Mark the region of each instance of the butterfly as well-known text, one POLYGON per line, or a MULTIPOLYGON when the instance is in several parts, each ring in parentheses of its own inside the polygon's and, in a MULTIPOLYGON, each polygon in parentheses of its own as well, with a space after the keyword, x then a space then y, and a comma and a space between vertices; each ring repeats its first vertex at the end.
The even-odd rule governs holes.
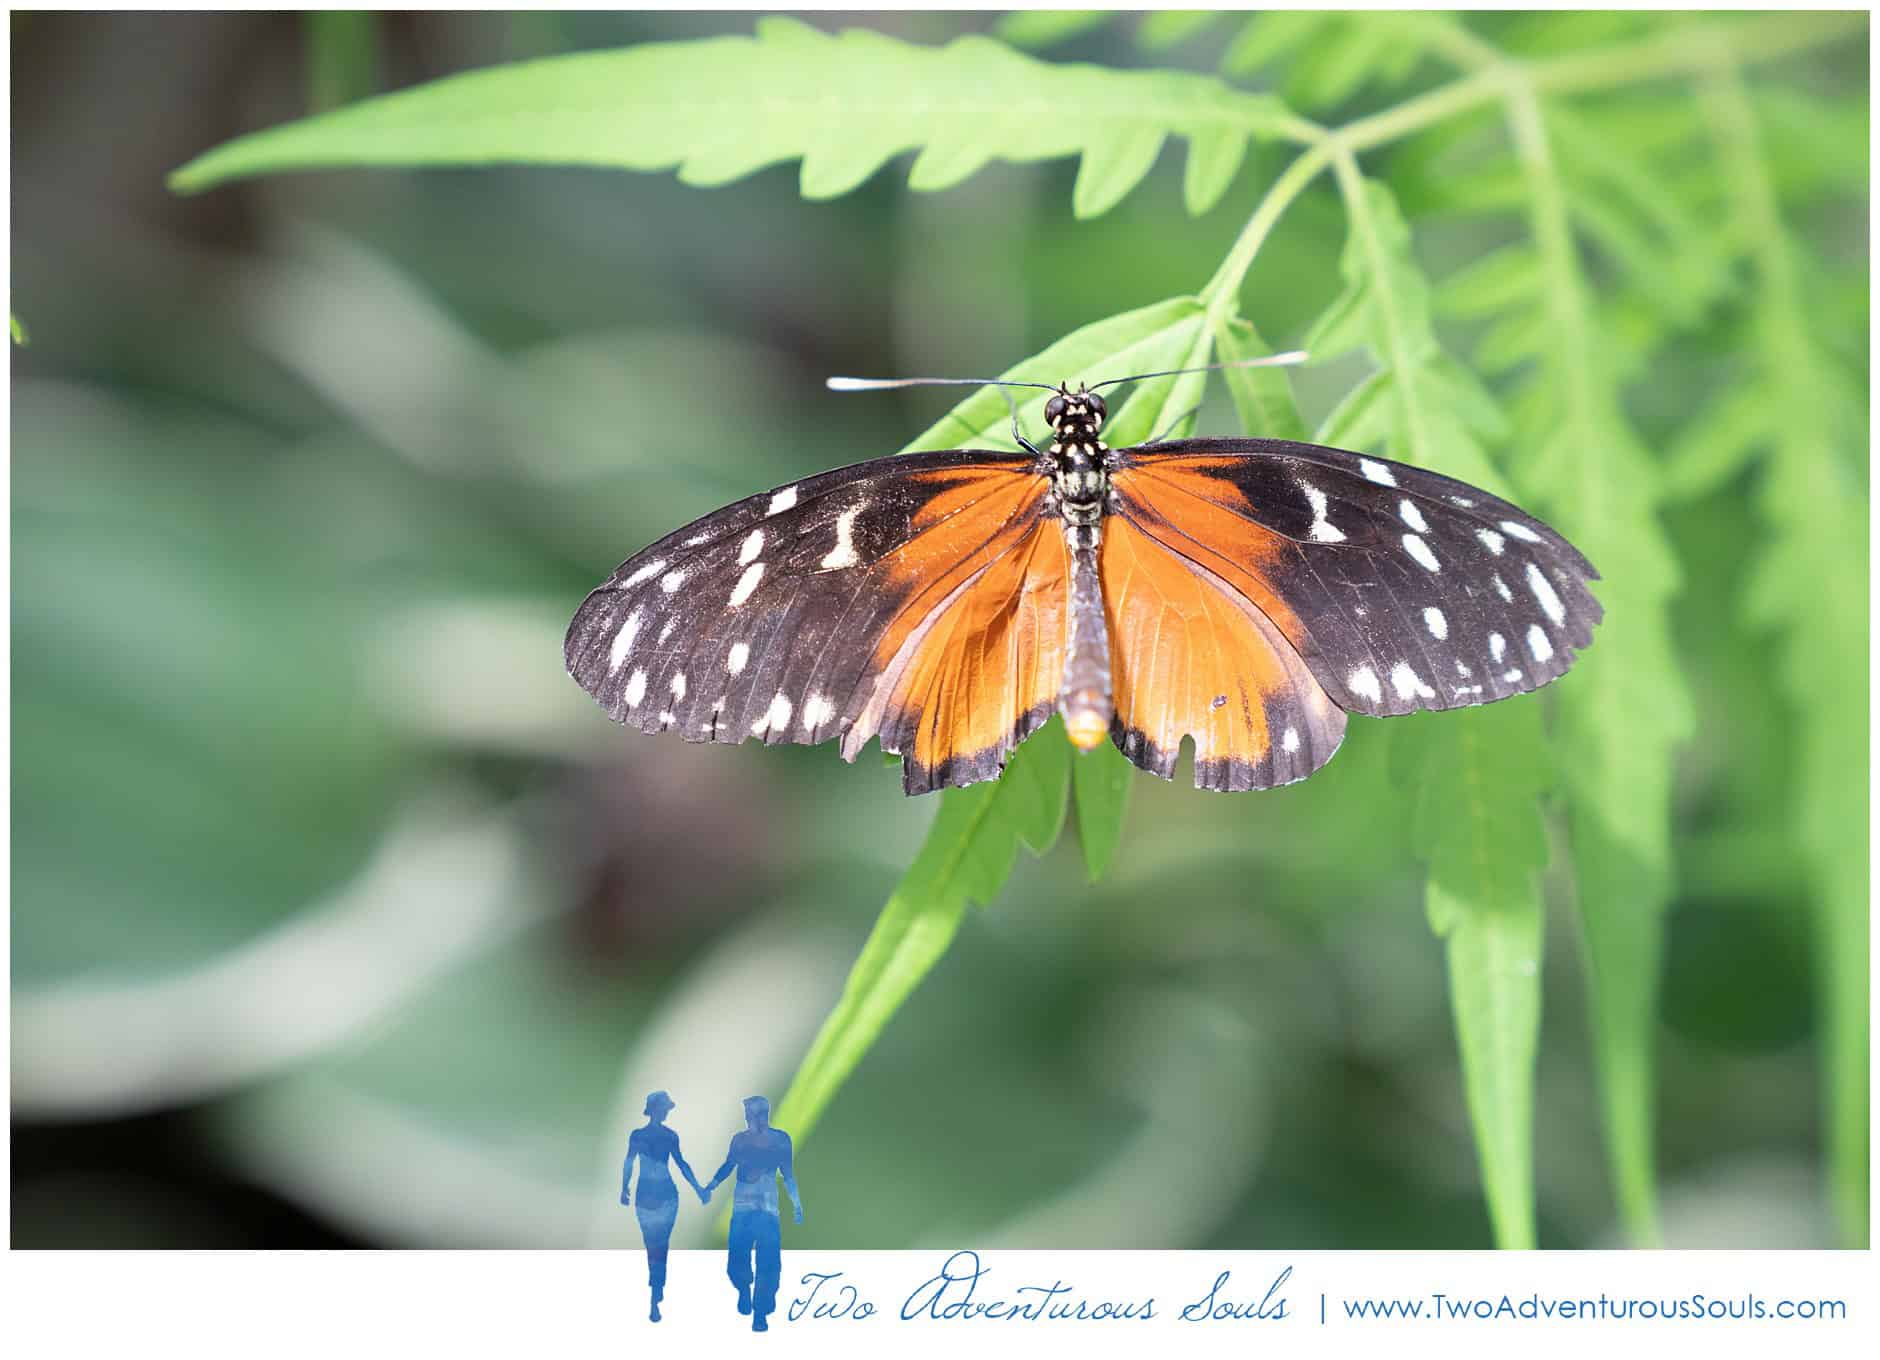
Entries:
MULTIPOLYGON (((1096 387, 1023 383, 1052 392, 1043 412, 1053 438, 1039 449, 1013 425, 1018 452, 962 448, 883 457, 791 483, 714 511, 631 556, 579 606, 564 640, 568 672, 620 723, 697 742, 839 743, 852 762, 871 738, 900 757, 908 795, 997 778, 1015 747, 1058 712, 1074 745, 1088 752, 1108 737, 1136 767, 1172 779, 1184 737, 1193 739, 1196 787, 1222 791, 1270 788, 1303 779, 1332 758, 1351 714, 1380 717, 1482 704, 1533 690, 1564 674, 1602 616, 1592 564, 1558 533, 1510 503, 1443 475, 1361 453, 1274 438, 1179 438, 1109 449, 1101 439, 1109 380, 1096 387)), ((830 380, 851 390, 931 380, 830 380)))

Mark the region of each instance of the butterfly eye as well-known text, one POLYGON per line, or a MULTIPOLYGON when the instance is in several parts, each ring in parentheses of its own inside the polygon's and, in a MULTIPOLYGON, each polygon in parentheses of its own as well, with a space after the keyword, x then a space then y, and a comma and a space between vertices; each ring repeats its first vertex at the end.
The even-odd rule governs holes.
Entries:
POLYGON ((1098 394, 1090 393, 1085 397, 1095 423, 1101 425, 1107 418, 1107 409, 1104 401, 1098 394))
POLYGON ((1044 413, 1046 424, 1055 425, 1061 418, 1065 408, 1065 398, 1061 395, 1055 395, 1047 401, 1044 413))

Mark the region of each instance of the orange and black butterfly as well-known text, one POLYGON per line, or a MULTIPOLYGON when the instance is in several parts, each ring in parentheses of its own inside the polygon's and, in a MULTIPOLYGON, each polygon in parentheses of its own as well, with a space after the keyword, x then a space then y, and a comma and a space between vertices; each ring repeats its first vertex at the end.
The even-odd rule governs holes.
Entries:
POLYGON ((1590 562, 1545 523, 1465 482, 1360 453, 1276 439, 1176 439, 1111 450, 1099 440, 1107 406, 1096 390, 1060 385, 1045 405, 1052 443, 1018 452, 964 449, 890 456, 811 477, 717 510, 630 557, 578 609, 564 643, 568 671, 617 720, 648 732, 675 730, 689 741, 839 742, 851 762, 872 737, 901 757, 907 794, 997 778, 1013 749, 1057 711, 1079 749, 1110 739, 1138 767, 1170 779, 1185 735, 1195 742, 1195 785, 1220 791, 1268 788, 1305 778, 1333 756, 1351 713, 1384 716, 1481 704, 1538 688, 1564 673, 1602 615, 1590 562))

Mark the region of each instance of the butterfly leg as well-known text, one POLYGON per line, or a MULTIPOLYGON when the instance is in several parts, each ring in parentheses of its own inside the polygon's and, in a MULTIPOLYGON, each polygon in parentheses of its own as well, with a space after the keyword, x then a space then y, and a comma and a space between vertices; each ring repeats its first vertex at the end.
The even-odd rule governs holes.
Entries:
POLYGON ((1069 585, 1070 604, 1065 669, 1057 704, 1072 743, 1081 750, 1092 750, 1108 737, 1114 712, 1109 641, 1098 564, 1101 521, 1085 525, 1067 522, 1065 528, 1070 554, 1069 585))

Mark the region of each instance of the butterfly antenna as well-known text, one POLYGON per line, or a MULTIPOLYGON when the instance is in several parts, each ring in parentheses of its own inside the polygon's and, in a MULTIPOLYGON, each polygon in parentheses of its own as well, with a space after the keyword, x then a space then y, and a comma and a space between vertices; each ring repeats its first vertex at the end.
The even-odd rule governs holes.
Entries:
POLYGON ((831 376, 825 382, 829 390, 839 392, 874 391, 924 385, 959 385, 1037 388, 1055 392, 1057 387, 1047 384, 996 379, 957 379, 924 377, 884 379, 831 376))
MULTIPOLYGON (((1005 380, 949 379, 926 378, 875 379, 833 376, 826 380, 826 386, 833 391, 869 391, 923 385, 965 385, 997 387, 1009 407, 1012 436, 1017 445, 1035 455, 1039 451, 1025 437, 1019 424, 1018 407, 1006 389, 1010 387, 1035 388, 1055 392, 1060 389, 1053 385, 1005 380)), ((962 417, 949 416, 966 424, 962 417)))
POLYGON ((1273 355, 1196 367, 1139 374, 1098 382, 1090 390, 1095 390, 1108 386, 1160 377, 1246 367, 1294 365, 1306 362, 1309 357, 1306 351, 1290 351, 1273 355))

